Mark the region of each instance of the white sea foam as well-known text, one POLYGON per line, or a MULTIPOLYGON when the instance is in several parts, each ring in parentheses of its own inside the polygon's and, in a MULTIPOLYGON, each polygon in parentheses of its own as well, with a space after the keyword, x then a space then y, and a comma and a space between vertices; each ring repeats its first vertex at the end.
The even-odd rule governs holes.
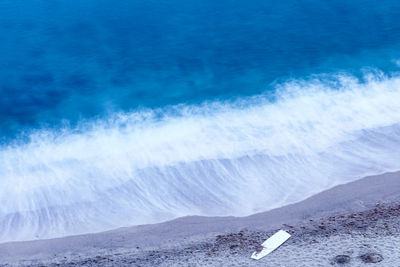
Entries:
POLYGON ((30 142, 2 147, 0 154, 0 241, 21 240, 56 237, 74 234, 100 231, 122 226, 157 222, 185 215, 246 215, 298 201, 327 188, 368 175, 400 169, 400 77, 395 74, 388 76, 377 73, 366 75, 361 81, 349 75, 320 76, 312 79, 292 81, 278 87, 276 101, 270 102, 262 96, 231 103, 210 103, 199 106, 180 106, 159 111, 150 111, 116 115, 109 119, 82 123, 79 130, 42 131, 32 135, 30 142))

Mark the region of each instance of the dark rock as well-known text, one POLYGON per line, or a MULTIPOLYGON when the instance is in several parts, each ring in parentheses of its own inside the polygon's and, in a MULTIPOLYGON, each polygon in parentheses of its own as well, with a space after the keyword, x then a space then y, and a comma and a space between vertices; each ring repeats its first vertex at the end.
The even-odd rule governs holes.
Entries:
POLYGON ((363 262, 368 263, 377 263, 382 261, 383 260, 383 256, 377 253, 367 253, 360 256, 363 262))
POLYGON ((339 264, 344 264, 350 262, 350 256, 346 255, 337 255, 334 259, 335 262, 339 264))
POLYGON ((259 246, 256 248, 256 252, 259 253, 265 248, 263 246, 259 246))

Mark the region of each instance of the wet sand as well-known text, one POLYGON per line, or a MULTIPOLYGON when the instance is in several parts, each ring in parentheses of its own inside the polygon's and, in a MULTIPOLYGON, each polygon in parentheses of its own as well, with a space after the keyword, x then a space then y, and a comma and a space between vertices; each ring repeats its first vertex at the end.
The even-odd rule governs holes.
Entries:
POLYGON ((362 178, 357 181, 335 187, 297 203, 269 211, 242 218, 230 217, 208 217, 190 216, 159 224, 128 227, 106 232, 46 240, 5 243, 0 245, 0 266, 332 266, 363 266, 367 264, 374 266, 400 266, 400 251, 397 247, 400 242, 400 172, 362 178), (281 228, 291 233, 292 237, 276 251, 259 261, 250 259, 251 253, 267 238, 281 228))

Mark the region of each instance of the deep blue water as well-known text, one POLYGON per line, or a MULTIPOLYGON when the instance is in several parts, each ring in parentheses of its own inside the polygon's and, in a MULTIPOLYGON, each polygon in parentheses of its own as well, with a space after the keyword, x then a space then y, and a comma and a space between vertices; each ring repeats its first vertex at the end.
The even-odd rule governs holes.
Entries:
POLYGON ((400 169, 400 1, 336 0, 315 1, 225 0, 129 0, 0 0, 0 242, 49 238, 108 230, 119 227, 160 222, 187 215, 222 216, 228 215, 243 216, 293 203, 334 186, 367 176, 400 169))
POLYGON ((393 61, 399 56, 400 34, 400 2, 391 0, 381 1, 294 1, 263 1, 257 0, 245 1, 223 0, 219 1, 165 0, 152 1, 60 0, 49 1, 3 0, 0 4, 0 135, 9 138, 31 128, 56 127, 63 122, 74 123, 82 119, 102 116, 118 111, 129 111, 142 107, 151 108, 180 103, 200 103, 207 100, 223 100, 258 94, 271 90, 271 83, 318 73, 328 73, 342 71, 358 74, 362 68, 371 67, 386 71, 395 68, 393 61))

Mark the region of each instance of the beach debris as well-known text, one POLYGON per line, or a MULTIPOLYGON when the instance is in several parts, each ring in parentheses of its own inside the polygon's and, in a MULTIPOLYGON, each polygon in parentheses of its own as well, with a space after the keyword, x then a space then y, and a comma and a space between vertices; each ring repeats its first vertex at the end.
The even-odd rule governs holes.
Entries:
POLYGON ((350 256, 346 255, 337 255, 334 259, 335 262, 339 264, 344 264, 350 262, 350 256))
POLYGON ((367 253, 360 256, 363 262, 368 263, 377 263, 382 261, 383 260, 383 256, 377 253, 367 253))
POLYGON ((283 230, 279 230, 278 232, 273 235, 261 244, 261 246, 257 248, 255 252, 254 251, 250 258, 258 260, 264 257, 276 249, 292 236, 291 235, 283 230))

